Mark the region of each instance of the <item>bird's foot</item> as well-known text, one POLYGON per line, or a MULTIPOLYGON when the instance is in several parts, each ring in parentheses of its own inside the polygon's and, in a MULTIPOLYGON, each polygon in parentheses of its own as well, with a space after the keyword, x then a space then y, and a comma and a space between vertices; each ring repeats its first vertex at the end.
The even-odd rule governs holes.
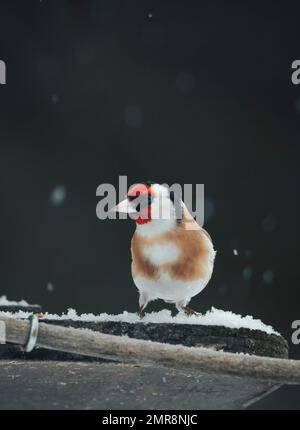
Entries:
POLYGON ((35 316, 39 319, 43 319, 44 317, 44 313, 42 312, 38 312, 40 313, 35 313, 35 316))
POLYGON ((200 316, 200 313, 197 312, 191 308, 187 306, 183 306, 185 307, 182 307, 182 309, 187 316, 195 315, 196 316, 200 316))
POLYGON ((141 320, 142 319, 143 319, 145 315, 144 307, 140 307, 139 310, 138 314, 141 320))

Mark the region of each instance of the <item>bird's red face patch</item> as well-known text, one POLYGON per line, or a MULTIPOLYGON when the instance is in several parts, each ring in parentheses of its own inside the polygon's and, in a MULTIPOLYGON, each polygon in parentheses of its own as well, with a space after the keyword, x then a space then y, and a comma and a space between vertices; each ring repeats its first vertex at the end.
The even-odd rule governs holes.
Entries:
POLYGON ((151 185, 143 184, 135 184, 128 190, 127 197, 131 204, 135 206, 137 213, 131 215, 137 224, 145 224, 151 221, 151 205, 152 199, 154 195, 151 185))

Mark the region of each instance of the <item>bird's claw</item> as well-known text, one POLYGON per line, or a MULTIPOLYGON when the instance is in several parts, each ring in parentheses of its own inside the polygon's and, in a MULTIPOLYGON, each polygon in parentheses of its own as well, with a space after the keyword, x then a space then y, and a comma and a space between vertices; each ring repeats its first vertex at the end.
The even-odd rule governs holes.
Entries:
POLYGON ((139 319, 143 319, 145 315, 145 312, 143 308, 142 307, 139 309, 138 316, 141 318, 139 319))
POLYGON ((186 306, 182 308, 184 312, 187 316, 193 316, 191 315, 200 316, 200 313, 197 312, 191 308, 187 306, 186 306))
POLYGON ((39 320, 44 318, 44 313, 43 312, 39 312, 34 314, 39 320))

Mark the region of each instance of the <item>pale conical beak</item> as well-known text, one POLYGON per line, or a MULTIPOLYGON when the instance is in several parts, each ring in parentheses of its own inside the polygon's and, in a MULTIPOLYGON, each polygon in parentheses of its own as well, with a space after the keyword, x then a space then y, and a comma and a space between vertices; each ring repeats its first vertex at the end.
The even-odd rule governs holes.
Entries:
POLYGON ((115 212, 130 213, 136 213, 136 210, 131 206, 129 201, 127 200, 129 199, 126 199, 122 201, 117 205, 115 206, 111 209, 110 210, 115 212))

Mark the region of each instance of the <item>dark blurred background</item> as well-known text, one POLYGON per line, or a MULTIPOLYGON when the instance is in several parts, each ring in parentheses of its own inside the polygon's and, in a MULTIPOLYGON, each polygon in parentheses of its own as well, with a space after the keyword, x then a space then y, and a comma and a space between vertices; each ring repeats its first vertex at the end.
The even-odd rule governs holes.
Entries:
MULTIPOLYGON (((205 183, 206 227, 213 238, 217 252, 214 275, 207 289, 192 301, 192 306, 203 312, 214 307, 260 318, 282 333, 290 343, 291 357, 300 359, 300 346, 291 345, 292 321, 300 318, 298 204, 300 116, 300 87, 291 83, 291 63, 300 57, 299 3, 272 1, 206 1, 62 0, 6 1, 0 4, 0 57, 7 65, 7 85, 0 85, 0 144, 1 206, 0 293, 14 300, 24 299, 41 304, 45 310, 59 313, 72 306, 80 312, 115 313, 137 310, 137 293, 130 274, 130 240, 135 227, 131 221, 98 220, 96 216, 96 187, 103 182, 118 185, 119 175, 127 175, 129 183, 148 179, 168 183, 205 183)), ((282 388, 255 407, 300 408, 300 388, 282 388)), ((165 307, 163 303, 149 305, 149 310, 165 307)))

